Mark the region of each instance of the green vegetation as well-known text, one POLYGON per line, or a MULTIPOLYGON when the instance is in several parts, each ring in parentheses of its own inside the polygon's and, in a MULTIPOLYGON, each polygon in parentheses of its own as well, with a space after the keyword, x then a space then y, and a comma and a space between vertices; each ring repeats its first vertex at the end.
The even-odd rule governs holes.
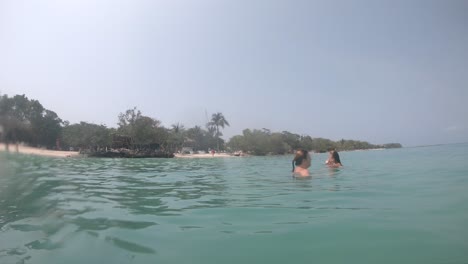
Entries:
POLYGON ((222 138, 221 129, 230 124, 221 112, 212 115, 211 121, 206 124, 206 130, 199 126, 187 129, 180 123, 173 124, 170 128, 163 127, 159 120, 142 114, 136 107, 119 114, 117 118, 118 128, 109 128, 104 125, 100 125, 84 122, 73 124, 61 120, 56 113, 43 107, 37 100, 30 100, 24 95, 17 95, 11 98, 3 94, 0 98, 0 140, 9 143, 23 142, 32 146, 45 147, 52 149, 98 149, 112 147, 113 137, 126 137, 131 139, 130 144, 132 148, 138 149, 150 146, 169 152, 176 152, 186 148, 203 151, 216 148, 219 152, 224 150, 233 152, 240 151, 254 155, 274 155, 290 153, 294 150, 300 148, 318 152, 325 152, 330 148, 334 148, 340 151, 345 150, 384 148, 402 148, 400 143, 392 143, 381 145, 374 145, 367 142, 343 139, 335 142, 324 138, 313 138, 307 135, 295 134, 287 131, 279 132, 272 132, 267 129, 245 129, 241 135, 234 136, 226 144, 222 138))
POLYGON ((10 98, 6 95, 0 96, 0 126, 2 129, 1 137, 4 142, 11 143, 20 141, 25 142, 33 146, 41 146, 51 148, 56 145, 56 140, 61 136, 63 123, 56 113, 43 107, 37 100, 30 100, 24 95, 17 95, 10 98))
POLYGON ((73 125, 65 124, 62 130, 62 144, 66 147, 71 147, 77 149, 84 149, 94 147, 101 147, 110 146, 112 141, 111 135, 116 129, 108 129, 105 125, 100 125, 92 124, 84 122, 80 122, 79 124, 71 124, 73 125))
POLYGON ((328 149, 333 148, 339 151, 348 150, 386 148, 402 148, 401 144, 396 143, 381 145, 374 145, 367 142, 352 140, 345 140, 343 139, 335 142, 324 138, 313 138, 307 135, 294 134, 287 131, 271 133, 268 129, 256 130, 245 129, 242 135, 235 136, 227 143, 227 147, 233 151, 241 151, 255 155, 273 155, 289 153, 294 150, 301 148, 322 153, 327 151, 328 149))
POLYGON ((223 114, 218 112, 218 113, 213 114, 212 117, 211 121, 207 124, 208 126, 216 129, 215 137, 217 138, 217 148, 218 152, 220 150, 219 146, 220 136, 222 136, 222 134, 219 129, 219 127, 223 128, 226 126, 230 126, 228 122, 225 118, 223 114))

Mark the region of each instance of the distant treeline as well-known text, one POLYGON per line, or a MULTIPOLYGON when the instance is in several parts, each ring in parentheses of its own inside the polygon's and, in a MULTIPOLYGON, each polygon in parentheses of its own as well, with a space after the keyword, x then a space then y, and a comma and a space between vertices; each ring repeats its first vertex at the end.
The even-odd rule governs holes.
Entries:
POLYGON ((377 148, 399 148, 402 144, 396 143, 381 145, 373 145, 363 141, 347 140, 333 141, 322 138, 313 138, 307 135, 299 135, 284 131, 280 133, 267 130, 245 129, 242 135, 233 136, 227 143, 221 138, 222 134, 221 130, 230 124, 221 113, 213 114, 211 120, 204 127, 198 126, 187 128, 178 123, 167 127, 162 126, 160 121, 154 118, 143 115, 137 108, 129 109, 117 116, 118 128, 109 128, 105 126, 86 122, 71 124, 67 121, 63 121, 56 113, 43 107, 37 100, 30 100, 24 95, 17 95, 10 97, 3 95, 0 99, 0 140, 7 143, 23 142, 35 147, 45 147, 51 149, 83 149, 112 147, 112 140, 115 135, 131 137, 132 148, 143 148, 149 146, 155 146, 166 151, 172 152, 181 151, 184 147, 196 150, 205 151, 212 149, 231 151, 241 151, 255 155, 286 154, 297 148, 302 148, 318 152, 324 152, 331 147, 340 150, 370 149, 377 148))
POLYGON ((338 141, 333 141, 329 139, 321 138, 313 138, 307 135, 294 134, 287 131, 273 133, 267 129, 260 130, 254 129, 255 130, 245 129, 242 135, 238 135, 231 138, 227 145, 230 149, 239 150, 257 155, 282 154, 290 153, 292 150, 301 148, 304 149, 323 153, 333 148, 339 151, 348 150, 359 150, 383 148, 402 148, 401 144, 397 143, 393 143, 381 145, 374 145, 364 141, 348 140, 343 139, 338 141))

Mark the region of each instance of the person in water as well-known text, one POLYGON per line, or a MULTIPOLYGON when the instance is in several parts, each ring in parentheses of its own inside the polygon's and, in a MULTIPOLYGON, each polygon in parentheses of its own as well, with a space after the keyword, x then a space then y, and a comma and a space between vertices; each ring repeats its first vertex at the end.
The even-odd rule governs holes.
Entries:
POLYGON ((329 157, 326 161, 327 166, 333 168, 337 168, 343 166, 340 159, 338 152, 334 149, 330 149, 329 152, 329 157))
POLYGON ((328 151, 329 154, 327 160, 326 159, 325 164, 327 164, 327 165, 332 162, 333 158, 333 152, 336 150, 333 148, 329 148, 328 151))
POLYGON ((307 150, 301 149, 296 151, 296 154, 292 162, 293 170, 292 169, 293 175, 294 176, 299 177, 303 177, 310 176, 308 168, 311 166, 311 157, 307 150))

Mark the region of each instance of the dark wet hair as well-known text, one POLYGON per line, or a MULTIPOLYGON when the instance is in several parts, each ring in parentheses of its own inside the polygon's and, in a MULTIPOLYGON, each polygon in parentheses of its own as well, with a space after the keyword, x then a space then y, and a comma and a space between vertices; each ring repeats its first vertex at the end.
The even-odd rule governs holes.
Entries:
POLYGON ((309 151, 302 149, 300 149, 296 151, 296 154, 293 160, 292 161, 292 168, 293 166, 292 172, 294 172, 295 168, 295 166, 297 166, 301 165, 304 160, 307 160, 308 152, 309 151))
POLYGON ((332 156, 335 161, 335 163, 337 163, 341 164, 340 158, 338 153, 337 151, 333 151, 332 156))

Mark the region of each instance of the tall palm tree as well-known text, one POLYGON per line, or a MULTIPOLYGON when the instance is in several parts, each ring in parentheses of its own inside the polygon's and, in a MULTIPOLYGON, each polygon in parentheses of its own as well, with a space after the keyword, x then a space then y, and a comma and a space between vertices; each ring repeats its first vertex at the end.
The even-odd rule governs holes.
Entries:
POLYGON ((211 121, 207 124, 210 126, 216 128, 217 147, 218 153, 219 151, 219 138, 221 134, 219 130, 219 127, 223 128, 226 126, 230 126, 229 122, 227 121, 222 113, 218 112, 213 114, 212 115, 211 121))
POLYGON ((171 126, 170 133, 171 133, 170 140, 173 146, 176 150, 180 149, 183 145, 185 138, 185 129, 184 125, 180 124, 181 123, 176 123, 171 126))

